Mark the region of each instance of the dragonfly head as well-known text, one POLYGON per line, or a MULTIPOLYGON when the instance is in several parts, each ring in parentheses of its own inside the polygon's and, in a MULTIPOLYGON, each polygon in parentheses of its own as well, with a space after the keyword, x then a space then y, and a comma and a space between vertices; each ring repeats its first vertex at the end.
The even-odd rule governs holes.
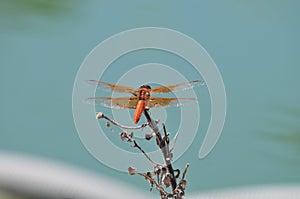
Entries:
POLYGON ((149 100, 150 96, 151 88, 149 85, 142 85, 141 87, 140 85, 138 97, 140 100, 149 100))

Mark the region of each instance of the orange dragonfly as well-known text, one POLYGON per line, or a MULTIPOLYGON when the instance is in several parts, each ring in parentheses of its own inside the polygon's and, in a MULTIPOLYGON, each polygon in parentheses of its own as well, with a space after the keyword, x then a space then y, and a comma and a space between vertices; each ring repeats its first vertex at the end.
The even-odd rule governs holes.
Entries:
POLYGON ((137 124, 140 119, 142 114, 145 109, 164 107, 177 106, 175 107, 182 106, 186 102, 197 102, 197 98, 172 98, 156 97, 152 97, 151 94, 160 94, 173 92, 183 90, 190 89, 195 86, 204 85, 204 81, 196 80, 173 85, 165 86, 160 86, 152 89, 149 85, 142 85, 137 89, 125 86, 117 85, 99 81, 95 80, 88 80, 87 83, 97 85, 97 88, 100 89, 112 92, 125 93, 129 93, 134 96, 128 97, 118 97, 114 98, 110 97, 90 97, 86 99, 87 103, 94 104, 99 104, 105 107, 110 108, 120 108, 135 109, 133 120, 134 124, 137 124))

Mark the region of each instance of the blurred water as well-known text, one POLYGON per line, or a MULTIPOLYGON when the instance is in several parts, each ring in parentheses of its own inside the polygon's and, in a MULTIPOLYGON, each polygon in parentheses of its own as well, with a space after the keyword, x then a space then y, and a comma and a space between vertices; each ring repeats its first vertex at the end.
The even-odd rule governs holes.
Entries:
MULTIPOLYGON (((247 185, 296 183, 300 183, 300 144, 299 103, 300 97, 298 77, 300 73, 298 54, 299 50, 299 1, 239 1, 201 2, 195 1, 187 2, 161 1, 141 2, 137 1, 117 2, 91 1, 82 2, 77 1, 15 0, 0 0, 0 79, 1 99, 0 150, 26 153, 50 158, 107 175, 146 190, 147 183, 142 179, 117 172, 104 166, 90 156, 80 141, 73 122, 71 104, 72 91, 74 79, 81 63, 85 57, 97 44, 113 34, 136 27, 155 26, 175 29, 192 37, 206 49, 218 66, 225 84, 228 101, 228 112, 222 136, 212 153, 203 160, 198 160, 198 153, 210 115, 209 96, 206 90, 199 94, 203 100, 201 106, 201 118, 203 122, 198 136, 188 151, 175 165, 182 169, 187 161, 191 166, 188 174, 189 192, 247 185)), ((111 75, 118 72, 117 67, 123 64, 127 67, 149 62, 162 62, 170 64, 187 64, 169 55, 162 55, 157 52, 137 52, 117 61, 114 71, 106 71, 112 81, 118 77, 111 75)), ((191 70, 184 75, 191 80, 196 78, 191 70)))

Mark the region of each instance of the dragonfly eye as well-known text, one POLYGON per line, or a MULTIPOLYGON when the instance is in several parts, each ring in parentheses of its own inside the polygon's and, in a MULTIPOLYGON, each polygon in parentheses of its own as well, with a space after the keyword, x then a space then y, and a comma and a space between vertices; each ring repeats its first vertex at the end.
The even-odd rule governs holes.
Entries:
POLYGON ((150 89, 152 88, 148 85, 143 85, 139 87, 142 88, 150 89))

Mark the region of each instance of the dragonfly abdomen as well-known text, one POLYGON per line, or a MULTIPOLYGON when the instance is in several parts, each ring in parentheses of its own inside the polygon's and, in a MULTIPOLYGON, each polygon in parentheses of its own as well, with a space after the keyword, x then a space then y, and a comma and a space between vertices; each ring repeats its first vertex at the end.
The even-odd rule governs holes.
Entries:
POLYGON ((135 109, 133 120, 134 124, 137 124, 140 119, 143 112, 146 106, 146 104, 145 100, 139 100, 136 107, 136 111, 135 109))

